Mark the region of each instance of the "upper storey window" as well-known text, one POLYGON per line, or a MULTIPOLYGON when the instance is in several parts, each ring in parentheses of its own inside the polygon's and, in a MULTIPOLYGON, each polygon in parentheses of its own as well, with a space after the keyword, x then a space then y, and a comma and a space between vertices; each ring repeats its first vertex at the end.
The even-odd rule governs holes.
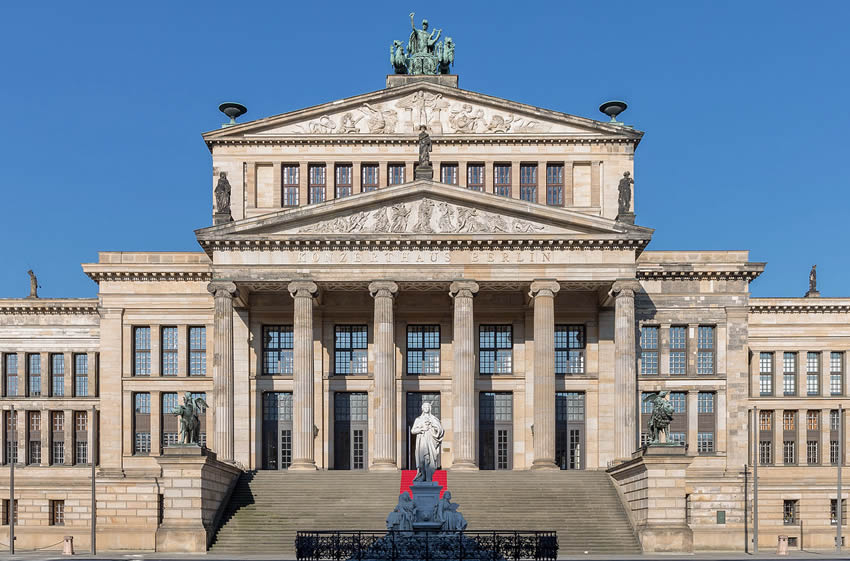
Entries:
POLYGON ((286 164, 282 166, 282 198, 284 206, 298 206, 299 202, 299 197, 300 169, 298 165, 286 164))
POLYGON ((536 164, 522 164, 520 167, 520 199, 529 202, 537 202, 537 173, 538 169, 536 164))
POLYGON ((5 355, 5 360, 6 388, 6 396, 18 396, 18 355, 14 353, 5 355))
POLYGON ((697 375, 710 375, 714 374, 715 337, 715 328, 712 326, 698 326, 698 333, 697 368, 697 375))
POLYGON ((686 346, 687 344, 687 328, 684 326, 672 326, 670 329, 670 341, 669 366, 671 375, 686 375, 687 371, 686 346))
POLYGON ((189 359, 189 376, 206 376, 206 327, 203 326, 189 327, 190 354, 189 359))
POLYGON ((363 164, 361 167, 361 172, 362 176, 361 181, 363 192, 370 192, 378 189, 379 183, 379 166, 376 164, 363 164))
POLYGON ((585 329, 584 325, 556 325, 554 334, 555 346, 555 374, 583 374, 585 371, 585 329))
POLYGON ((512 374, 512 325, 480 325, 479 330, 479 374, 512 374))
POLYGON ((484 191, 485 185, 485 168, 483 164, 469 164, 467 167, 467 188, 476 191, 484 191))
POLYGON ((322 202, 326 200, 326 166, 323 164, 313 164, 309 166, 309 203, 312 204, 322 202))
POLYGON ((441 164, 441 182, 445 184, 458 185, 458 164, 441 164))
POLYGON ((349 196, 353 193, 352 178, 352 164, 338 164, 335 168, 335 198, 341 198, 349 196))
POLYGON ((28 365, 29 388, 28 396, 33 397, 41 396, 41 366, 40 355, 35 353, 27 355, 28 365))
POLYGON ((134 332, 134 375, 139 376, 149 376, 151 373, 151 338, 150 327, 135 327, 134 332))
POLYGON ((759 391, 760 395, 765 396, 773 395, 773 353, 769 352, 761 352, 759 355, 759 391))
POLYGON ((368 362, 368 352, 367 325, 336 325, 335 330, 335 373, 338 375, 367 374, 368 362))
POLYGON ((494 194, 506 197, 511 197, 511 164, 494 164, 494 194))
POLYGON ((263 326, 263 375, 291 375, 293 371, 293 359, 294 337, 292 325, 281 325, 277 326, 263 326))
POLYGON ((546 204, 553 206, 564 206, 564 166, 561 164, 548 164, 546 170, 546 204))
POLYGON ((405 183, 405 164, 388 164, 388 185, 397 185, 405 183))
POLYGON ((641 329, 640 341, 641 351, 641 374, 647 376, 656 376, 659 374, 658 363, 658 344, 659 340, 658 336, 659 330, 658 326, 643 326, 641 329))

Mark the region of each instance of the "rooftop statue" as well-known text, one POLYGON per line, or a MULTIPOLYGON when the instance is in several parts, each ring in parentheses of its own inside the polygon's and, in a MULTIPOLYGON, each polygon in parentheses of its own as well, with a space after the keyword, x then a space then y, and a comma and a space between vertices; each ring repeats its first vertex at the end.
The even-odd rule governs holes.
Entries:
POLYGON ((817 280, 816 265, 813 265, 810 272, 809 279, 809 292, 817 292, 817 280))
POLYGON ((396 74, 427 75, 448 74, 450 67, 454 61, 454 43, 450 37, 439 43, 441 29, 429 31, 429 20, 423 19, 421 29, 417 29, 414 22, 414 12, 410 14, 411 31, 405 53, 402 41, 394 40, 391 49, 391 63, 396 74))
POLYGON ((28 298, 36 299, 39 297, 37 292, 39 287, 37 278, 34 272, 31 269, 27 271, 30 278, 30 293, 28 298))

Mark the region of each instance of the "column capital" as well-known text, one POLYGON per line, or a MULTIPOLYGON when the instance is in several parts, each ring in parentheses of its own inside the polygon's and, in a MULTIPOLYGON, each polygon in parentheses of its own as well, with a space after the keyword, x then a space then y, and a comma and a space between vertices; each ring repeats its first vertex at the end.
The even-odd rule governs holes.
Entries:
POLYGON ((536 298, 537 296, 552 297, 560 290, 560 285, 557 281, 550 279, 539 279, 531 282, 529 294, 532 298, 536 298))
POLYGON ((212 281, 207 286, 207 290, 215 297, 228 297, 231 299, 235 297, 238 291, 237 287, 234 282, 226 281, 212 281))
POLYGON ((479 290, 479 286, 477 282, 470 280, 458 280, 451 283, 449 293, 450 297, 454 298, 458 296, 465 297, 473 297, 479 290))
POLYGON ((370 294, 373 298, 380 297, 393 297, 398 291, 398 285, 394 281, 384 280, 377 280, 379 281, 374 281, 369 284, 368 289, 370 294))
POLYGON ((611 290, 611 294, 618 298, 622 296, 629 297, 634 297, 635 293, 641 288, 640 282, 635 279, 619 279, 614 282, 611 290))
POLYGON ((288 284, 287 288, 290 294, 294 298, 310 298, 314 297, 318 290, 316 283, 308 280, 299 280, 297 281, 293 281, 288 284))

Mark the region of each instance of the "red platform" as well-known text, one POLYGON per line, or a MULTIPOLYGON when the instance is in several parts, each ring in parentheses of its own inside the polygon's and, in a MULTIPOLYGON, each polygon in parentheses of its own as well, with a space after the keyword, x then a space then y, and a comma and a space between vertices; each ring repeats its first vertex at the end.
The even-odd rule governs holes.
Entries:
MULTIPOLYGON (((400 494, 407 492, 412 498, 412 494, 410 491, 410 485, 412 484, 417 472, 416 470, 402 470, 401 475, 400 494)), ((444 493, 447 488, 447 472, 444 470, 436 470, 433 475, 433 481, 439 483, 441 487, 440 498, 442 498, 444 493)))

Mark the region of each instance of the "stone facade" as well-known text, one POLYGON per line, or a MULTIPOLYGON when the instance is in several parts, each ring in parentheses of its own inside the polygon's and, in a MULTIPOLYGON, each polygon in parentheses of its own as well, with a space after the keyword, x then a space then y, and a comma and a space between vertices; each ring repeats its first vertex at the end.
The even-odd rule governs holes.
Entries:
POLYGON ((607 469, 620 484, 646 550, 744 549, 744 466, 753 464, 753 441, 770 441, 774 452, 761 470, 760 543, 767 547, 790 528, 782 522, 786 501, 796 500, 808 547, 830 547, 829 501, 834 484, 832 412, 848 397, 847 357, 850 352, 850 299, 816 298, 760 299, 749 296, 749 283, 765 269, 744 251, 648 251, 652 230, 617 220, 618 181, 631 172, 641 132, 460 90, 455 82, 394 79, 391 88, 204 134, 213 159, 211 190, 225 172, 232 187, 232 221, 197 230, 199 252, 105 252, 82 268, 98 285, 97 300, 0 300, 0 358, 3 368, 2 410, 24 412, 15 433, 4 415, 0 496, 8 496, 9 446, 17 442, 18 548, 50 546, 52 537, 73 533, 81 549, 88 547, 88 461, 76 444, 98 440, 98 537, 101 549, 202 550, 238 469, 401 469, 410 467, 409 409, 438 398, 444 429, 442 465, 450 470, 607 469), (637 455, 647 414, 641 395, 667 389, 677 409, 672 432, 686 446, 683 456, 670 459, 637 455), (218 458, 175 456, 172 399, 185 391, 206 395, 203 438, 218 458), (434 180, 414 180, 419 126, 426 126, 433 140, 434 180), (753 406, 784 420, 786 410, 799 413, 793 429, 755 432, 753 406), (785 353, 796 353, 794 395, 785 395, 785 353), (64 412, 64 457, 56 461, 55 412, 64 412), (77 395, 77 357, 86 356, 88 392, 77 395), (776 453, 793 439, 798 453, 788 466, 776 453), (761 369, 763 353, 773 355, 770 394, 761 369), (92 405, 99 413, 81 431, 73 430, 78 411, 90 418, 92 405))

